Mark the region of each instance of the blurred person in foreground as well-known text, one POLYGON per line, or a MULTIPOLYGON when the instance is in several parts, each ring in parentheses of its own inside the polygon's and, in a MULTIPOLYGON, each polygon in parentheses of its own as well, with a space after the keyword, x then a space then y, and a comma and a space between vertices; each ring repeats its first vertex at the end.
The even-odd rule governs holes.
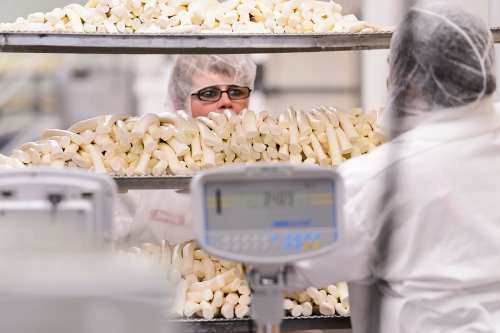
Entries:
MULTIPOLYGON (((248 106, 250 94, 254 87, 256 72, 256 65, 248 55, 211 55, 178 55, 175 59, 170 74, 167 92, 167 110, 171 112, 178 110, 183 110, 194 118, 207 115, 211 112, 221 112, 227 108, 238 114, 248 106)), ((120 195, 117 201, 114 217, 119 240, 132 245, 143 242, 159 243, 162 239, 174 244, 180 243, 194 238, 192 230, 193 219, 192 204, 190 194, 174 190, 139 190, 120 195)))
POLYGON ((297 280, 293 289, 312 285, 323 286, 340 281, 348 281, 349 287, 353 332, 500 332, 500 271, 498 267, 500 248, 500 211, 498 201, 500 189, 500 105, 494 105, 495 81, 494 46, 490 30, 480 18, 461 8, 450 4, 435 3, 410 9, 394 33, 390 48, 389 101, 379 124, 392 139, 369 154, 351 159, 338 167, 345 184, 345 234, 338 250, 322 257, 296 264, 297 280))

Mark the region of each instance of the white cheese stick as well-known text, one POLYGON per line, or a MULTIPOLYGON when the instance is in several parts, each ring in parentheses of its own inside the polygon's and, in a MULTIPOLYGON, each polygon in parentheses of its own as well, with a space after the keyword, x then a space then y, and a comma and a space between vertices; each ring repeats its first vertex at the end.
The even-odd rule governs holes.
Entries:
POLYGON ((321 166, 325 166, 328 164, 327 159, 327 157, 322 148, 315 134, 311 133, 310 135, 312 147, 319 163, 321 166))
POLYGON ((190 151, 189 146, 184 143, 181 142, 174 137, 171 137, 171 138, 167 140, 167 142, 177 155, 178 156, 183 156, 189 153, 190 151))
POLYGON ((189 242, 183 247, 182 252, 182 258, 181 273, 184 275, 188 275, 192 273, 194 269, 194 257, 193 257, 196 244, 193 242, 189 242))
POLYGON ((158 140, 153 139, 152 136, 146 133, 142 138, 143 146, 145 152, 150 153, 157 149, 158 144, 158 140))
POLYGON ((302 315, 307 317, 312 315, 313 313, 313 307, 311 303, 307 301, 303 303, 302 304, 302 315))
POLYGON ((290 314, 294 317, 300 317, 298 316, 302 315, 303 308, 302 305, 298 304, 297 304, 290 310, 290 314))
POLYGON ((350 313, 349 308, 344 308, 344 307, 341 303, 337 303, 335 306, 335 309, 337 313, 341 316, 348 317, 350 313))
POLYGON ((202 317, 205 319, 209 320, 214 318, 215 313, 211 305, 207 301, 203 301, 200 303, 200 307, 202 312, 202 317))
POLYGON ((23 163, 28 164, 30 164, 32 160, 31 159, 31 155, 25 151, 20 150, 16 149, 18 150, 14 149, 11 157, 17 159, 23 163))
POLYGON ((178 110, 177 113, 177 115, 181 117, 184 121, 185 120, 189 128, 186 133, 190 135, 194 135, 198 133, 199 131, 195 120, 184 111, 182 110, 178 110))
POLYGON ((232 282, 226 285, 222 290, 225 293, 229 293, 236 292, 238 289, 241 283, 241 281, 239 278, 235 278, 232 282))
POLYGON ((219 126, 221 127, 225 127, 227 125, 228 121, 225 114, 223 113, 214 112, 210 112, 208 115, 208 118, 213 121, 219 126))
POLYGON ((239 304, 235 306, 234 311, 237 318, 243 318, 249 315, 250 309, 248 305, 240 304, 239 304))
POLYGON ((290 119, 288 113, 283 113, 279 115, 278 120, 278 126, 282 129, 288 129, 290 126, 290 119))
POLYGON ((111 133, 112 131, 113 126, 118 120, 122 120, 122 121, 128 118, 128 115, 122 114, 112 114, 114 115, 109 115, 101 116, 97 118, 96 134, 102 134, 111 133))
POLYGON ((246 141, 245 133, 241 124, 236 124, 235 126, 235 130, 232 134, 232 136, 235 138, 235 142, 239 145, 244 144, 246 141))
POLYGON ((215 268, 213 262, 209 257, 201 259, 201 262, 204 268, 204 275, 206 280, 212 279, 215 275, 215 268))
POLYGON ((280 160, 287 161, 290 159, 290 154, 288 149, 288 145, 286 144, 282 144, 284 145, 281 145, 278 152, 278 156, 280 160))
POLYGON ((327 302, 325 301, 319 305, 319 310, 320 314, 328 316, 331 316, 335 314, 335 308, 327 302))
POLYGON ((181 165, 177 156, 174 151, 169 145, 164 143, 160 143, 158 146, 161 151, 165 154, 165 158, 167 159, 168 165, 173 174, 178 175, 189 175, 190 173, 189 169, 186 168, 181 165))
POLYGON ((186 299, 193 302, 198 303, 202 302, 203 300, 208 301, 210 301, 213 297, 213 293, 211 289, 205 289, 205 290, 198 292, 194 292, 188 291, 186 294, 186 299))
POLYGON ((201 141, 202 156, 202 166, 204 169, 216 167, 216 158, 214 150, 210 147, 206 145, 204 141, 201 141))
POLYGON ((164 141, 166 142, 167 141, 171 138, 173 137, 176 132, 174 127, 170 124, 168 124, 166 125, 158 127, 160 128, 160 138, 164 141))
POLYGON ((302 154, 291 154, 290 157, 290 162, 293 163, 298 164, 302 162, 302 154))
POLYGON ((334 296, 330 294, 328 294, 326 298, 326 302, 327 302, 331 305, 335 307, 335 306, 338 302, 337 298, 334 296))
POLYGON ((213 147, 214 152, 219 152, 223 150, 224 146, 222 140, 205 125, 201 122, 197 122, 200 134, 200 139, 202 143, 208 146, 213 147))
POLYGON ((308 121, 308 117, 306 115, 304 111, 297 111, 296 114, 296 119, 299 131, 301 135, 303 134, 308 135, 312 133, 312 129, 308 121))
POLYGON ((248 295, 240 295, 238 303, 242 305, 250 305, 251 301, 251 297, 248 295))
MULTIPOLYGON (((34 149, 33 148, 29 148, 24 151, 29 154, 31 162, 30 163, 34 165, 38 165, 40 162, 40 153, 34 149)), ((77 148, 79 148, 78 146, 77 148)))
POLYGON ((349 140, 354 140, 358 138, 359 134, 355 129, 351 121, 346 114, 342 111, 338 111, 336 114, 342 128, 346 135, 349 140))
POLYGON ((290 310, 294 308, 297 304, 296 302, 291 300, 292 299, 285 298, 283 302, 283 309, 286 310, 290 310))
POLYGON ((200 166, 193 160, 192 156, 188 153, 189 154, 184 155, 184 162, 185 162, 187 167, 192 173, 196 173, 200 171, 200 166))
POLYGON ((165 112, 158 114, 159 120, 161 124, 167 123, 169 124, 173 124, 176 129, 186 134, 191 135, 196 134, 197 130, 185 119, 179 115, 175 113, 169 112, 165 112))
POLYGON ((325 131, 325 120, 328 120, 326 116, 322 117, 321 118, 322 114, 321 112, 317 112, 317 114, 314 109, 313 111, 309 112, 306 113, 307 118, 311 126, 317 133, 321 133, 325 131))
POLYGON ((187 300, 184 305, 184 315, 187 317, 191 317, 198 312, 201 308, 199 303, 194 302, 190 300, 187 300))
POLYGON ((221 315, 226 319, 233 319, 234 317, 234 305, 229 303, 224 303, 221 308, 221 315))
POLYGON ((194 259, 199 260, 200 260, 211 257, 206 253, 206 252, 201 249, 198 249, 194 251, 194 259))
POLYGON ((338 289, 336 285, 331 285, 327 286, 327 292, 331 295, 337 298, 339 297, 338 289))
POLYGON ((242 280, 240 285, 238 289, 238 293, 241 295, 250 295, 251 291, 249 286, 246 280, 242 280))
POLYGON ((219 125, 214 121, 206 117, 197 117, 196 120, 202 123, 214 132, 218 137, 223 139, 226 140, 230 138, 230 134, 226 129, 225 127, 219 125))
POLYGON ((338 291, 340 302, 341 302, 343 307, 345 308, 349 308, 349 299, 347 283, 345 282, 340 282, 336 284, 336 286, 338 291))
MULTIPOLYGON (((173 304, 171 308, 170 313, 178 317, 183 315, 184 314, 185 302, 186 293, 188 285, 187 281, 183 279, 179 281, 180 282, 176 285, 175 292, 175 296, 173 304)), ((194 314, 197 310, 192 313, 190 312, 189 311, 190 315, 194 314)))
POLYGON ((228 293, 225 298, 225 302, 234 306, 239 303, 239 296, 235 293, 228 293))
POLYGON ((265 118, 266 120, 269 116, 269 113, 266 111, 256 112, 256 126, 259 127, 264 124, 265 118))
POLYGON ((228 123, 235 125, 241 123, 241 117, 236 114, 231 110, 229 109, 224 109, 223 112, 223 114, 227 117, 228 123))
POLYGON ((142 153, 138 163, 136 167, 135 166, 134 174, 139 176, 143 176, 146 175, 146 169, 151 158, 151 153, 148 153, 144 150, 142 153))
POLYGON ((194 134, 196 135, 193 135, 191 143, 191 155, 194 161, 200 161, 203 156, 203 153, 201 147, 200 138, 198 133, 194 134))
POLYGON ((94 117, 94 118, 87 119, 76 123, 69 128, 68 127, 68 131, 76 133, 80 133, 86 130, 94 130, 97 126, 97 121, 98 117, 94 117))
POLYGON ((150 113, 147 113, 138 118, 131 131, 131 133, 132 137, 137 138, 142 138, 146 132, 149 127, 154 124, 160 125, 160 119, 158 115, 150 113))
MULTIPOLYGON (((296 114, 295 110, 291 107, 288 107, 287 112, 290 124, 289 129, 289 136, 290 134, 289 143, 289 149, 290 153, 295 154, 297 154, 301 152, 301 148, 299 142, 299 132, 297 122, 296 114)), ((285 142, 287 141, 285 138, 285 142)))
POLYGON ((63 137, 65 136, 70 138, 72 142, 73 142, 78 145, 80 145, 84 142, 80 135, 77 134, 73 132, 65 130, 51 129, 49 129, 44 131, 42 135, 42 139, 46 139, 54 136, 58 136, 63 137))
POLYGON ((224 293, 220 290, 218 290, 214 292, 214 295, 212 301, 212 306, 219 307, 220 307, 223 305, 224 301, 224 293))
POLYGON ((106 173, 107 171, 103 163, 102 156, 100 153, 98 153, 94 146, 89 144, 89 145, 84 146, 84 149, 90 154, 90 158, 95 172, 100 173, 106 173))
POLYGON ((164 159, 162 159, 153 167, 152 172, 153 176, 161 176, 166 174, 166 171, 168 166, 168 162, 166 158, 164 159))
POLYGON ((251 139, 255 138, 259 136, 259 132, 256 123, 256 113, 248 109, 244 109, 241 113, 242 121, 242 126, 244 134, 246 139, 251 139))
POLYGON ((340 150, 342 154, 342 155, 350 153, 352 150, 352 145, 342 128, 338 127, 339 128, 335 128, 335 133, 336 133, 339 144, 340 150))
POLYGON ((273 118, 269 116, 265 120, 265 124, 267 124, 268 125, 270 129, 270 133, 273 135, 280 135, 281 133, 281 129, 273 118))

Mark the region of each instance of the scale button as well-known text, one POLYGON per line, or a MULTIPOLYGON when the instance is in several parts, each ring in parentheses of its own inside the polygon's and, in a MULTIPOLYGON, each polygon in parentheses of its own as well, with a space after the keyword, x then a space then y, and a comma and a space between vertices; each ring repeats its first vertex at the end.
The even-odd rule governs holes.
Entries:
POLYGON ((320 240, 320 234, 319 232, 315 232, 313 235, 313 240, 320 240))
POLYGON ((309 241, 307 240, 311 240, 311 234, 309 233, 305 233, 304 236, 304 240, 309 241))
POLYGON ((312 241, 308 240, 304 242, 304 249, 310 249, 312 246, 312 241))
POLYGON ((302 238, 302 237, 301 233, 296 233, 295 235, 295 239, 296 241, 300 241, 302 238))
POLYGON ((318 240, 313 243, 313 247, 316 249, 320 247, 321 246, 321 242, 322 241, 318 240))
POLYGON ((296 242, 295 245, 295 249, 298 250, 302 249, 303 245, 302 242, 296 242))
POLYGON ((286 242, 284 245, 285 250, 291 250, 293 248, 293 244, 290 242, 286 242))
POLYGON ((290 233, 286 233, 284 239, 285 237, 285 241, 291 241, 292 239, 292 234, 290 233))

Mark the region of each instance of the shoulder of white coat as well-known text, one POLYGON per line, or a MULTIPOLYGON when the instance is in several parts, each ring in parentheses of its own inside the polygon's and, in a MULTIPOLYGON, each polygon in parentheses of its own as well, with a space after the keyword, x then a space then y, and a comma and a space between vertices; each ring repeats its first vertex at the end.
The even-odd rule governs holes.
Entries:
POLYGON ((393 157, 391 153, 393 151, 392 142, 387 143, 378 147, 368 154, 355 157, 345 162, 339 166, 338 171, 343 179, 346 189, 353 190, 359 190, 364 185, 370 182, 370 180, 375 178, 386 171, 392 163, 393 157))

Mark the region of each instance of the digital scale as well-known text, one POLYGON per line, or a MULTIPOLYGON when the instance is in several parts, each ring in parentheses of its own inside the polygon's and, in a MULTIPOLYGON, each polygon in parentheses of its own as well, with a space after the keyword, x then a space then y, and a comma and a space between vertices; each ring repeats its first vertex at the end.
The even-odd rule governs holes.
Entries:
POLYGON ((282 164, 257 164, 220 168, 216 170, 204 172, 195 177, 191 184, 195 213, 195 236, 200 246, 207 252, 216 257, 248 264, 252 267, 247 274, 253 293, 251 312, 260 332, 276 332, 283 317, 282 295, 293 272, 293 262, 333 251, 340 242, 343 234, 342 203, 343 188, 341 178, 333 169, 314 166, 282 164))

